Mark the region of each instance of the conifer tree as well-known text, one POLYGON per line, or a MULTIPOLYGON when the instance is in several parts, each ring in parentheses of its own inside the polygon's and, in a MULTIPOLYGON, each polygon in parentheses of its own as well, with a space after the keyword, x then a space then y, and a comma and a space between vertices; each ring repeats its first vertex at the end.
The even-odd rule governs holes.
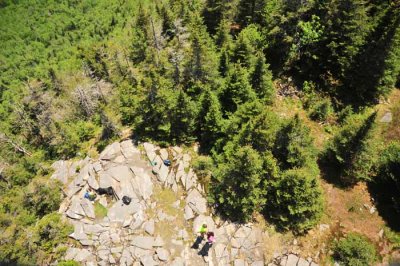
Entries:
POLYGON ((185 65, 184 74, 185 83, 186 87, 192 86, 195 82, 199 81, 203 83, 207 82, 211 82, 215 80, 218 75, 218 59, 213 42, 202 23, 202 19, 195 15, 192 19, 191 23, 193 26, 193 30, 191 33, 191 47, 190 54, 187 61, 185 65))
POLYGON ((264 100, 266 103, 271 104, 273 103, 275 96, 275 91, 274 86, 272 82, 272 73, 268 70, 268 66, 265 62, 264 55, 258 55, 254 70, 251 76, 251 84, 253 89, 257 94, 259 98, 264 100))
POLYGON ((188 143, 194 140, 195 121, 196 115, 196 110, 195 105, 186 94, 186 93, 181 90, 180 89, 176 104, 176 105, 172 111, 170 121, 171 119, 171 139, 176 143, 188 143))
POLYGON ((348 118, 344 126, 328 145, 325 155, 325 160, 335 167, 337 173, 337 177, 342 185, 353 185, 360 180, 368 179, 368 176, 364 174, 368 172, 371 166, 370 159, 373 159, 368 156, 364 156, 365 152, 367 152, 372 132, 374 128, 375 120, 377 113, 375 112, 368 115, 368 111, 367 113, 354 115, 348 118))
POLYGON ((242 222, 248 221, 253 213, 261 208, 265 202, 265 188, 261 187, 263 176, 263 162, 259 154, 248 145, 243 147, 235 147, 233 151, 227 151, 226 154, 232 154, 224 162, 220 162, 215 174, 216 183, 212 191, 213 199, 218 205, 217 209, 221 214, 230 219, 242 222))
POLYGON ((322 191, 319 183, 314 174, 310 174, 307 169, 292 169, 284 172, 282 176, 273 181, 267 194, 267 203, 265 213, 281 228, 287 230, 292 230, 297 233, 303 233, 316 225, 319 221, 323 212, 323 204, 322 191))
POLYGON ((221 97, 221 101, 224 113, 226 114, 235 112, 237 110, 238 106, 244 103, 255 99, 256 95, 252 89, 250 84, 248 80, 248 73, 246 69, 238 65, 236 65, 229 77, 228 83, 222 93, 221 97))
POLYGON ((311 167, 314 173, 318 172, 316 164, 316 152, 313 143, 313 139, 310 134, 310 129, 302 123, 297 113, 292 120, 282 130, 279 134, 275 147, 275 155, 281 164, 282 169, 298 168, 307 167, 311 167))
POLYGON ((200 108, 197 121, 198 128, 197 130, 202 151, 210 151, 216 141, 221 135, 222 117, 220 104, 216 95, 207 88, 201 98, 200 108))

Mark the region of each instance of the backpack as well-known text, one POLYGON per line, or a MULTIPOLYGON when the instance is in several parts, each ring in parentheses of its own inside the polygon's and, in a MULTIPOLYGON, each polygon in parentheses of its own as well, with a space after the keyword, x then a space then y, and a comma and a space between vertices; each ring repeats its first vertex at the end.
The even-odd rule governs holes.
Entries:
POLYGON ((122 201, 124 204, 129 205, 131 202, 131 198, 127 196, 123 196, 122 201))

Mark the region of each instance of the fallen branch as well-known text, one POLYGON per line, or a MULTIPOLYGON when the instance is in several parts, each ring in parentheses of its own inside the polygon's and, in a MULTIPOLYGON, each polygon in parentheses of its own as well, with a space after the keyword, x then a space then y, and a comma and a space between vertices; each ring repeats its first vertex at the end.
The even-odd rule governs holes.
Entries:
POLYGON ((10 144, 15 150, 24 154, 28 156, 31 156, 32 154, 22 146, 18 144, 15 142, 5 134, 0 132, 0 142, 4 142, 10 144))

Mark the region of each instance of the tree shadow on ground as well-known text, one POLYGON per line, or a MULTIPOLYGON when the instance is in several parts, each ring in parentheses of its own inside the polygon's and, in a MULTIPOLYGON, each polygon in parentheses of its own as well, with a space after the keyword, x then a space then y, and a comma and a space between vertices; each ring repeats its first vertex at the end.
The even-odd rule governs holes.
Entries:
POLYGON ((384 219, 389 227, 396 232, 400 232, 400 213, 395 209, 394 204, 392 199, 398 192, 395 185, 387 183, 374 181, 376 182, 368 182, 368 188, 369 192, 375 200, 375 205, 378 211, 380 216, 384 219))

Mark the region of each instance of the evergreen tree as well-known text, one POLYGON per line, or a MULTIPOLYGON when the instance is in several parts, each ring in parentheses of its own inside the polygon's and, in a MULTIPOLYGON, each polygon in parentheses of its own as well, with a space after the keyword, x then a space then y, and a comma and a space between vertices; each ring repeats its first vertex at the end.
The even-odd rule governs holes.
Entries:
POLYGON ((242 128, 238 135, 238 139, 239 145, 250 145, 256 150, 260 152, 271 151, 274 146, 276 141, 277 135, 280 129, 280 122, 276 114, 272 110, 268 108, 263 111, 260 115, 251 118, 249 122, 242 126, 242 128))
POLYGON ((398 214, 400 214, 400 154, 400 142, 391 142, 382 153, 379 164, 377 174, 375 178, 375 182, 382 185, 384 192, 381 196, 387 202, 394 207, 393 209, 397 211, 398 214))
POLYGON ((316 177, 306 169, 299 168, 285 171, 280 178, 277 178, 270 187, 267 194, 267 203, 265 211, 267 215, 271 219, 281 228, 286 230, 290 229, 297 233, 303 233, 316 225, 319 221, 323 212, 323 204, 322 191, 319 183, 316 177))
POLYGON ((282 129, 276 142, 275 149, 275 155, 281 164, 282 169, 298 168, 307 167, 311 167, 314 173, 318 172, 316 164, 316 151, 313 144, 313 139, 310 134, 310 129, 302 123, 297 113, 292 120, 282 129))
POLYGON ((233 151, 227 151, 226 154, 233 154, 223 162, 219 162, 215 175, 216 183, 212 191, 215 203, 218 205, 217 209, 221 214, 230 219, 242 222, 248 221, 253 213, 261 208, 265 201, 265 188, 261 186, 263 178, 263 162, 259 154, 249 146, 237 148, 233 151))
POLYGON ((195 105, 186 94, 186 93, 180 90, 176 104, 170 115, 171 115, 171 139, 176 143, 189 143, 194 140, 195 121, 196 115, 196 110, 195 105))
POLYGON ((206 31, 204 26, 202 25, 202 21, 200 17, 193 17, 191 24, 197 26, 192 26, 193 30, 191 33, 191 46, 190 55, 185 65, 184 76, 186 87, 190 87, 192 85, 197 81, 204 83, 207 82, 213 82, 217 78, 218 74, 218 59, 214 45, 212 40, 206 31))
POLYGON ((230 58, 228 52, 229 51, 223 50, 221 53, 220 57, 219 72, 223 78, 227 77, 229 72, 231 71, 231 67, 230 58))
POLYGON ((271 104, 273 103, 275 96, 275 91, 274 86, 272 82, 272 73, 268 70, 268 66, 265 62, 264 56, 258 56, 257 59, 254 70, 251 76, 251 84, 253 89, 257 94, 259 98, 263 99, 266 103, 271 104))
POLYGON ((320 20, 325 23, 325 41, 321 43, 321 48, 326 47, 328 51, 323 51, 323 53, 320 57, 322 60, 322 66, 334 77, 332 79, 343 80, 346 71, 352 63, 355 55, 358 53, 359 49, 364 42, 365 35, 368 33, 370 27, 368 15, 368 7, 365 0, 337 0, 333 1, 322 2, 322 6, 319 11, 323 14, 320 20))
POLYGON ((232 21, 233 11, 235 3, 234 1, 224 0, 207 0, 205 7, 203 11, 202 16, 204 18, 204 22, 206 26, 208 31, 213 36, 216 32, 218 27, 223 19, 227 19, 228 21, 232 21))
POLYGON ((253 23, 262 24, 267 0, 252 0, 250 1, 242 0, 239 2, 238 9, 238 20, 241 25, 246 26, 249 24, 253 23))
POLYGON ((197 122, 198 127, 197 132, 201 146, 202 151, 210 151, 216 141, 221 135, 222 117, 220 104, 216 95, 207 88, 202 96, 200 106, 197 122))
POLYGON ((256 59, 256 55, 259 50, 262 46, 262 39, 260 33, 255 25, 250 25, 241 31, 236 41, 234 49, 232 58, 233 62, 239 63, 248 68, 253 67, 256 59))
POLYGON ((373 164, 373 158, 365 155, 368 150, 369 142, 374 126, 376 115, 376 111, 368 115, 368 112, 362 114, 354 115, 348 118, 344 126, 328 145, 325 155, 325 161, 331 164, 337 172, 337 177, 342 185, 352 185, 361 180, 368 180, 369 176, 365 173, 369 172, 370 168, 373 164))
POLYGON ((248 80, 248 73, 246 69, 238 65, 236 65, 229 77, 228 83, 222 93, 220 97, 222 105, 223 110, 225 114, 234 113, 240 105, 246 102, 254 100, 256 96, 255 92, 253 91, 250 84, 248 80))
POLYGON ((219 25, 217 29, 217 31, 214 37, 216 45, 221 49, 222 48, 229 50, 233 44, 232 41, 233 43, 232 37, 230 33, 230 26, 228 21, 226 20, 222 20, 219 25))

